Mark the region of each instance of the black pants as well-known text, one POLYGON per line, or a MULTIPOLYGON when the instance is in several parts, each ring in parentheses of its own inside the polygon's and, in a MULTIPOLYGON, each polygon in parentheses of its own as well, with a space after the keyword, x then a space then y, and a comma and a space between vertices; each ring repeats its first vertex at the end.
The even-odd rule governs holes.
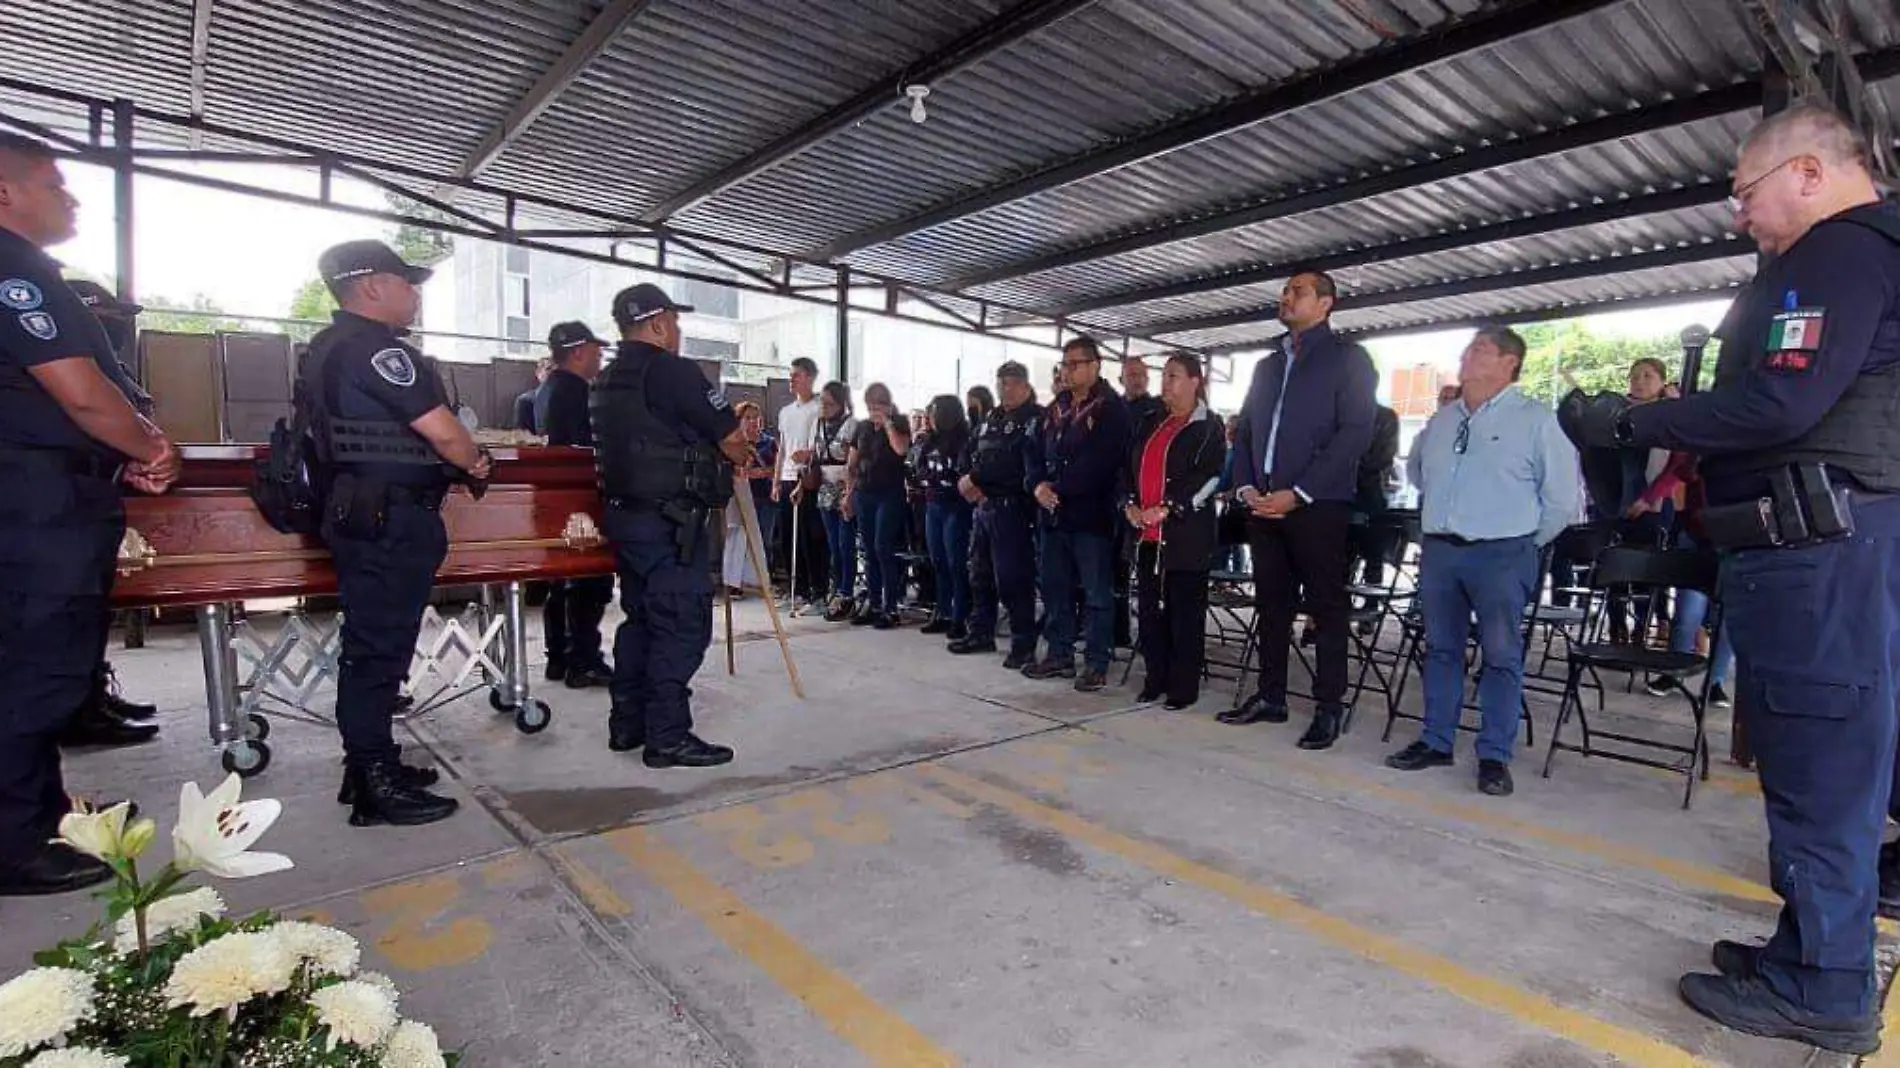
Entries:
POLYGON ((614 581, 610 575, 553 582, 543 609, 544 634, 549 662, 575 670, 604 665, 600 625, 606 608, 612 599, 614 581))
POLYGON ((38 854, 57 832, 57 822, 70 808, 61 773, 57 738, 91 693, 109 616, 107 606, 124 519, 119 488, 108 478, 74 475, 35 463, 0 456, 0 866, 22 862, 38 854))
POLYGON ((650 748, 666 750, 680 743, 692 726, 690 681, 700 667, 712 638, 713 610, 709 533, 702 530, 688 558, 682 562, 674 524, 651 510, 607 509, 603 529, 614 545, 624 618, 616 637, 610 721, 615 734, 641 736, 650 748))
POLYGON ((1282 519, 1249 518, 1249 534, 1256 589, 1257 632, 1261 659, 1260 692, 1271 704, 1285 702, 1292 623, 1303 592, 1305 608, 1316 629, 1315 703, 1324 708, 1341 708, 1346 691, 1349 599, 1346 591, 1349 506, 1346 502, 1319 502, 1299 507, 1282 519))
POLYGON ((1114 529, 1113 547, 1114 571, 1112 583, 1113 604, 1112 608, 1113 648, 1131 647, 1134 643, 1131 628, 1132 607, 1131 572, 1136 559, 1137 540, 1135 530, 1124 523, 1116 522, 1114 529))
POLYGON ((343 617, 340 635, 341 654, 335 713, 347 764, 353 768, 396 762, 401 752, 393 738, 392 715, 402 683, 408 674, 435 574, 447 554, 447 533, 440 513, 419 504, 390 504, 382 533, 369 539, 344 536, 327 526, 324 534, 336 566, 343 617))
POLYGON ((1139 637, 1146 670, 1145 690, 1161 690, 1171 702, 1191 703, 1197 699, 1203 669, 1209 572, 1205 570, 1157 570, 1158 545, 1142 542, 1136 549, 1136 590, 1139 608, 1139 637))
POLYGON ((1392 528, 1384 523, 1385 509, 1373 511, 1355 511, 1356 516, 1363 516, 1364 522, 1352 524, 1349 528, 1349 549, 1352 560, 1363 563, 1362 580, 1368 586, 1384 586, 1386 557, 1391 553, 1392 528))
POLYGON ((1032 505, 1027 497, 991 498, 975 509, 969 560, 972 608, 968 626, 971 637, 994 637, 998 620, 999 603, 1008 610, 1011 633, 1010 650, 1025 657, 1034 653, 1039 634, 1036 615, 1037 549, 1031 514, 1032 505))

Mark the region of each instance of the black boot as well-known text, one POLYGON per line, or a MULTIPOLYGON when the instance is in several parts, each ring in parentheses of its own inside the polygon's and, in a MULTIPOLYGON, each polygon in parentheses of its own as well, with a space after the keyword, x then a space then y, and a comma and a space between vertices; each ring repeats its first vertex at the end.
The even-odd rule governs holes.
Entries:
POLYGON ((112 715, 97 705, 89 705, 74 716, 58 737, 58 744, 64 748, 98 748, 132 746, 149 742, 157 736, 159 729, 156 725, 129 723, 112 715))
POLYGON ((643 761, 649 768, 690 767, 711 767, 731 762, 735 754, 732 748, 705 742, 689 731, 680 742, 662 751, 648 745, 642 756, 643 761))
POLYGON ((159 710, 152 704, 125 700, 120 694, 116 676, 109 663, 102 663, 95 676, 94 692, 96 701, 110 714, 124 720, 144 721, 153 718, 159 710))
POLYGON ((459 806, 455 799, 442 797, 404 783, 400 764, 391 763, 349 769, 349 789, 353 791, 352 811, 348 821, 354 827, 365 827, 380 824, 410 826, 437 822, 454 814, 459 806))
POLYGON ((946 633, 947 640, 953 642, 964 640, 968 635, 967 625, 963 622, 954 622, 946 633))
MULTIPOLYGON (((411 789, 426 789, 439 783, 440 775, 437 769, 430 767, 418 767, 400 763, 395 766, 395 777, 400 784, 411 789)), ((337 804, 348 806, 354 805, 356 793, 354 785, 355 781, 346 768, 337 797, 337 804)))
POLYGON ((952 624, 948 617, 934 616, 920 628, 920 633, 932 635, 943 634, 951 630, 952 624))
POLYGON ((21 861, 0 862, 0 897, 52 895, 80 890, 110 881, 113 877, 112 869, 105 863, 62 844, 48 843, 32 856, 21 861))
POLYGON ((970 634, 959 640, 953 640, 946 646, 950 653, 958 655, 967 655, 979 653, 994 653, 997 647, 993 636, 985 634, 970 634))

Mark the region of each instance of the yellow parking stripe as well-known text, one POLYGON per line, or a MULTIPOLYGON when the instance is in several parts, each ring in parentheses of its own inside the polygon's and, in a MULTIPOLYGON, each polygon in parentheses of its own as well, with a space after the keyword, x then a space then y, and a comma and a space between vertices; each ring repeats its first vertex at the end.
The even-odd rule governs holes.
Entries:
POLYGON ((645 827, 633 827, 611 833, 605 838, 630 862, 697 917, 734 951, 742 954, 875 1065, 912 1068, 955 1065, 954 1057, 836 971, 831 969, 782 928, 751 909, 738 896, 692 866, 684 856, 666 846, 645 827))
POLYGON ((1447 959, 1365 929, 1235 875, 1180 856, 1150 842, 1133 838, 999 786, 937 765, 929 765, 923 771, 956 791, 1104 852, 1120 856, 1164 876, 1218 893, 1260 914, 1432 984, 1473 1003, 1642 1068, 1679 1068, 1709 1064, 1679 1047, 1568 1008, 1516 986, 1468 970, 1447 959))

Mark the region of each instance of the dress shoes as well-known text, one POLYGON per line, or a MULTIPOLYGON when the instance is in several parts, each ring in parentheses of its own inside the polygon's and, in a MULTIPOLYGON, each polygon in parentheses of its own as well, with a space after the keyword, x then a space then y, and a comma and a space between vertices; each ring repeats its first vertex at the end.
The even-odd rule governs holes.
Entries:
POLYGON ((967 624, 963 622, 953 622, 946 634, 946 638, 950 641, 960 641, 964 639, 968 636, 968 631, 967 624))
POLYGON ((1183 697, 1171 697, 1166 700, 1163 706, 1167 711, 1179 711, 1194 705, 1198 700, 1198 695, 1183 697))
MULTIPOLYGON (((394 777, 403 785, 412 789, 426 789, 435 785, 440 781, 440 772, 432 767, 419 767, 400 763, 395 765, 394 777)), ((346 769, 337 797, 337 804, 351 806, 355 801, 355 792, 354 781, 346 769)))
POLYGON ((411 786, 404 781, 403 765, 392 762, 349 769, 347 788, 352 792, 352 809, 349 819, 351 826, 366 827, 381 824, 408 826, 427 824, 446 819, 457 811, 459 804, 456 800, 431 793, 424 788, 411 786))
POLYGON ((25 860, 0 862, 0 897, 39 896, 73 892, 106 883, 113 878, 112 869, 105 863, 60 843, 49 843, 25 860))
POLYGON ((563 682, 567 676, 568 670, 565 661, 559 659, 551 658, 547 661, 544 678, 549 682, 563 682))
POLYGON ((1759 1036, 1797 1041, 1833 1052, 1857 1055, 1871 1054, 1880 1048, 1880 1019, 1875 1013, 1856 1018, 1821 1017, 1780 996, 1757 976, 1689 974, 1680 978, 1679 994, 1697 1012, 1736 1031, 1759 1036))
POLYGON ((1307 732, 1297 742, 1299 749, 1313 751, 1329 749, 1336 743, 1343 729, 1344 711, 1336 707, 1321 707, 1316 712, 1307 732))
POLYGON ((73 749, 119 747, 142 744, 153 740, 159 732, 157 725, 129 723, 107 712, 101 707, 94 705, 83 709, 75 715, 58 737, 60 747, 73 749))
POLYGON ((1414 771, 1443 766, 1451 766, 1455 763, 1453 754, 1437 751, 1421 740, 1410 744, 1404 749, 1386 758, 1385 765, 1390 768, 1403 771, 1414 771))
POLYGON ((1239 707, 1219 714, 1216 718, 1219 722, 1235 725, 1246 725, 1258 722, 1285 723, 1289 717, 1287 706, 1282 702, 1277 703, 1268 701, 1263 695, 1255 694, 1239 707))
POLYGON ((1514 791, 1514 785, 1508 765, 1500 761, 1492 760, 1481 760, 1477 782, 1479 791, 1489 796, 1510 796, 1514 791))
MULTIPOLYGON (((1034 659, 1033 651, 1020 652, 1013 650, 1005 657, 1002 665, 1005 670, 1020 671, 1031 665, 1034 659)), ((992 651, 994 647, 993 641, 991 645, 992 651)))
POLYGON ((641 757, 649 768, 689 767, 709 767, 721 765, 731 762, 735 754, 733 748, 707 743, 688 731, 681 741, 664 750, 657 750, 649 745, 641 757))
POLYGON ((1106 687, 1106 672, 1093 669, 1086 669, 1076 676, 1073 688, 1078 692, 1090 693, 1100 691, 1106 687))
POLYGON ((1075 666, 1072 660, 1062 660, 1047 658, 1028 664, 1022 668, 1022 673, 1025 677, 1038 680, 1060 678, 1073 679, 1077 676, 1075 666))
POLYGON ((612 673, 604 665, 595 665, 590 667, 568 670, 563 683, 569 689, 605 688, 612 683, 612 673))
POLYGON ((95 703, 99 704, 108 714, 124 720, 145 721, 154 718, 158 710, 156 704, 128 701, 121 696, 115 674, 109 665, 102 665, 95 678, 94 691, 95 703))
POLYGON ((1142 703, 1152 703, 1162 699, 1165 694, 1165 687, 1151 683, 1145 683, 1138 695, 1137 700, 1142 703))
POLYGON ((971 634, 960 640, 951 640, 947 646, 948 652, 957 655, 967 655, 979 653, 994 653, 997 647, 992 636, 971 634))
POLYGON ((621 728, 610 725, 609 746, 610 751, 618 753, 627 752, 642 748, 645 742, 643 727, 621 728))

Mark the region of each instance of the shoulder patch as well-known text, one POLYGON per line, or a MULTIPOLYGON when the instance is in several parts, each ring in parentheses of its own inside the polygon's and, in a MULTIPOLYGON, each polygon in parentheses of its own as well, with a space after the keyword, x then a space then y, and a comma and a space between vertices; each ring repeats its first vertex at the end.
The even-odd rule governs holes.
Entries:
POLYGON ((44 295, 37 285, 27 280, 16 278, 10 278, 0 282, 0 303, 13 310, 25 312, 33 311, 42 307, 44 295))
POLYGON ((723 390, 716 388, 708 389, 707 396, 708 403, 716 410, 724 410, 730 408, 730 403, 723 390))
POLYGON ((1823 308, 1793 308, 1772 317, 1765 347, 1766 353, 1765 368, 1771 373, 1786 375, 1802 375, 1813 369, 1821 346, 1826 314, 1823 308))
POLYGON ((43 341, 52 341, 59 335, 57 324, 51 315, 42 311, 29 311, 19 315, 19 323, 27 333, 43 341))
POLYGON ((378 376, 393 385, 402 388, 413 386, 417 379, 416 369, 406 350, 398 346, 378 351, 371 359, 371 365, 378 376))

